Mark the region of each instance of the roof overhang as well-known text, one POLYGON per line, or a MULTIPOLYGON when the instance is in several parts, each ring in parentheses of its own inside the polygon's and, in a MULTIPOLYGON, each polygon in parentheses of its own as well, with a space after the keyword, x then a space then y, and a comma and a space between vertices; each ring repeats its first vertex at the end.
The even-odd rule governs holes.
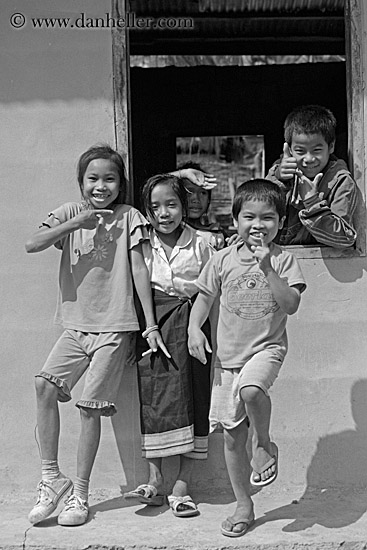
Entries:
POLYGON ((129 0, 129 10, 134 16, 156 21, 160 18, 172 19, 172 26, 168 29, 130 27, 130 53, 137 55, 210 55, 231 54, 236 55, 259 54, 277 55, 298 54, 337 54, 341 55, 345 53, 344 21, 344 0, 193 0, 189 1, 177 0, 170 1, 164 0, 129 0))

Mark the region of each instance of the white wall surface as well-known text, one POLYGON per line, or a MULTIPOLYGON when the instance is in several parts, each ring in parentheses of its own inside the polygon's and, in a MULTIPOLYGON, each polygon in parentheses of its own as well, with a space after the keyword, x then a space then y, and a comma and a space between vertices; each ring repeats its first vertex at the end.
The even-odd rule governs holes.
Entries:
MULTIPOLYGON (((62 7, 54 0, 3 0, 1 7, 0 50, 1 75, 0 88, 1 180, 2 187, 0 289, 1 294, 0 415, 0 488, 14 493, 35 488, 40 472, 38 449, 34 439, 35 417, 34 375, 39 371, 58 333, 53 324, 56 297, 59 252, 54 249, 28 256, 24 249, 25 240, 54 206, 79 197, 75 174, 76 162, 80 154, 92 144, 102 141, 114 144, 111 32, 106 29, 32 29, 30 22, 22 29, 16 30, 8 23, 12 13, 22 13, 29 17, 76 17, 83 11, 89 16, 101 17, 110 10, 109 0, 63 0, 62 7)), ((367 484, 366 456, 367 451, 367 296, 366 257, 300 260, 308 286, 298 313, 289 320, 290 352, 272 392, 273 406, 272 434, 280 449, 280 484, 298 485, 306 491, 331 488, 338 485, 358 486, 367 484)), ((119 413, 112 422, 104 418, 101 447, 92 477, 92 488, 105 489, 131 487, 144 480, 145 466, 140 456, 138 405, 134 365, 128 365, 121 389, 119 413)), ((60 446, 60 464, 69 475, 74 476, 79 425, 78 411, 74 406, 81 388, 75 390, 72 403, 61 405, 62 431, 60 446)), ((211 451, 208 463, 199 463, 196 475, 196 487, 211 492, 216 488, 229 488, 223 460, 221 434, 211 436, 211 451)), ((177 463, 172 459, 167 474, 169 480, 177 463)))

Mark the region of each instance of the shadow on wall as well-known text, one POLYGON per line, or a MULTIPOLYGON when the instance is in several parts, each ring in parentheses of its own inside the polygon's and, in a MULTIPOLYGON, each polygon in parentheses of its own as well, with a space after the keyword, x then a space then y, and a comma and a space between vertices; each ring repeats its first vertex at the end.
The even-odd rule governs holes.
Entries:
POLYGON ((367 379, 360 379, 354 383, 351 392, 351 405, 352 413, 355 423, 355 429, 328 435, 320 439, 317 445, 316 451, 308 468, 307 477, 307 486, 302 496, 288 505, 272 510, 257 520, 259 524, 282 519, 290 519, 294 521, 283 528, 284 532, 295 532, 304 530, 318 524, 330 529, 343 527, 357 522, 367 509, 366 493, 367 489, 367 471, 366 467, 367 445, 367 379))

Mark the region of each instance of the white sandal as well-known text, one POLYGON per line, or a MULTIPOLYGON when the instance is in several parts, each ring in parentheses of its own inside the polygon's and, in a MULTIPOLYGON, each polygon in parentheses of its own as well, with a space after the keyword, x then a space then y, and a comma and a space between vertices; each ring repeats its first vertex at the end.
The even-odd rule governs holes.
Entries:
POLYGON ((187 495, 183 497, 179 496, 169 495, 167 498, 171 509, 173 513, 176 517, 187 517, 199 515, 199 511, 196 504, 193 501, 191 497, 187 495), (178 508, 183 505, 187 509, 180 510, 178 508))
POLYGON ((125 493, 124 496, 125 499, 137 499, 141 503, 153 506, 163 506, 165 498, 164 495, 159 495, 156 487, 152 485, 146 484, 142 484, 132 491, 125 493))

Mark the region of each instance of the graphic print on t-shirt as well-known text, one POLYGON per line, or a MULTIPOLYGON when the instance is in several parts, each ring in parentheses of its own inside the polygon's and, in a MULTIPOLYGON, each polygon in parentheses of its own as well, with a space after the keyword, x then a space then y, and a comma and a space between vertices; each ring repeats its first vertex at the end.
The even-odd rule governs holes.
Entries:
POLYGON ((227 287, 227 307, 229 311, 245 319, 258 319, 278 310, 279 306, 275 300, 264 274, 256 272, 257 273, 247 273, 242 275, 229 283, 227 287))
POLYGON ((102 262, 108 257, 109 251, 111 248, 110 243, 113 243, 114 239, 113 231, 108 231, 104 228, 98 231, 94 236, 89 239, 79 248, 74 250, 74 252, 79 259, 84 255, 88 261, 98 262, 102 262))

